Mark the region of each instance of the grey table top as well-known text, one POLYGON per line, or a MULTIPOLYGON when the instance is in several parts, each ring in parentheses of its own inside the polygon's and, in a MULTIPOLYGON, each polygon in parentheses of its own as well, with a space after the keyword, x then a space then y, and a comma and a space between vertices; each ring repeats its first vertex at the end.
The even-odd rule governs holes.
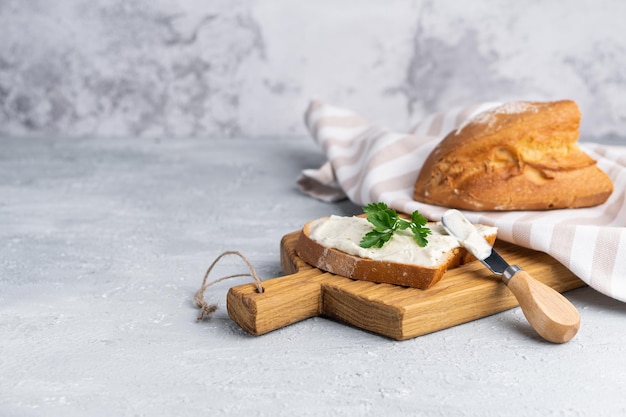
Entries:
MULTIPOLYGON (((198 323, 192 299, 210 262, 222 251, 235 248, 247 256, 264 279, 280 276, 279 243, 282 236, 300 228, 306 221, 330 214, 352 215, 360 210, 349 202, 328 205, 299 193, 294 182, 300 170, 319 166, 324 158, 309 138, 201 140, 22 138, 3 137, 0 143, 0 416, 163 416, 184 415, 309 416, 320 415, 537 416, 612 416, 626 413, 626 330, 626 305, 584 287, 566 294, 581 312, 582 329, 571 342, 561 345, 547 344, 534 335, 518 308, 401 343, 323 318, 309 319, 259 337, 249 336, 229 319, 224 305, 227 289, 248 281, 244 278, 222 282, 207 290, 206 298, 221 305, 211 320, 198 323)), ((241 262, 228 257, 215 271, 218 276, 243 271, 241 262)))

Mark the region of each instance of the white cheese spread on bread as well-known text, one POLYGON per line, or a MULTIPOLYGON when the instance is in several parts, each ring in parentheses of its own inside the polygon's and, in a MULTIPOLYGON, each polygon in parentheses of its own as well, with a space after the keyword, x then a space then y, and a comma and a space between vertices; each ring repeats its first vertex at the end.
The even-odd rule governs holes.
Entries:
MULTIPOLYGON (((398 230, 382 248, 362 248, 359 244, 364 235, 375 228, 365 218, 357 217, 347 217, 334 215, 327 218, 317 220, 311 229, 310 238, 325 247, 336 249, 354 256, 358 256, 362 258, 430 267, 439 265, 447 259, 451 250, 460 246, 459 241, 447 233, 439 222, 427 224, 432 233, 427 237, 428 245, 421 247, 416 243, 410 230, 398 230)), ((487 236, 496 234, 496 228, 483 225, 477 225, 478 232, 483 236, 487 236)))

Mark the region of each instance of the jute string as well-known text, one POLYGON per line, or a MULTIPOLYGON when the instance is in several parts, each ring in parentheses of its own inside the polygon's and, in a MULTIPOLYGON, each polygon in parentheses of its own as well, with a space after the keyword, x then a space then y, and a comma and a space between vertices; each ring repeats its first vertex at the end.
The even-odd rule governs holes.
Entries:
POLYGON ((225 280, 237 277, 248 276, 252 277, 256 283, 258 293, 263 293, 264 291, 261 280, 257 274, 256 271, 251 263, 244 255, 237 251, 226 251, 219 255, 208 268, 203 279, 201 288, 195 293, 194 298, 195 304, 200 310, 197 320, 200 321, 211 317, 212 313, 217 310, 217 304, 208 304, 204 299, 204 292, 210 286, 225 280), (245 262, 249 269, 250 273, 242 273, 234 274, 222 277, 207 283, 207 280, 211 272, 215 266, 221 259, 228 255, 237 255, 245 262))

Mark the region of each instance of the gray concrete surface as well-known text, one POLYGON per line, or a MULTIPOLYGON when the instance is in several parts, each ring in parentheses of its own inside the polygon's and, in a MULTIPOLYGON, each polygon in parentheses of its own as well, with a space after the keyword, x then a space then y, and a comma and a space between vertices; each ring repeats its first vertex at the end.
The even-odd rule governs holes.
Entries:
MULTIPOLYGON (((2 136, 0 151, 0 416, 182 416, 186 415, 307 416, 329 415, 338 416, 614 416, 626 413, 626 354, 626 305, 584 287, 566 294, 581 311, 582 327, 575 339, 565 345, 552 345, 537 338, 517 309, 400 343, 323 318, 310 319, 260 337, 249 336, 227 317, 224 300, 228 288, 248 281, 242 278, 221 283, 207 290, 207 299, 221 305, 211 320, 198 324, 192 298, 212 260, 227 248, 243 251, 264 279, 280 276, 279 238, 299 228, 308 220, 330 214, 354 214, 360 209, 348 203, 324 204, 301 194, 294 185, 300 169, 319 166, 323 158, 310 139, 158 140, 34 138, 26 140, 2 136)), ((215 277, 244 270, 238 259, 228 258, 215 270, 215 277)))

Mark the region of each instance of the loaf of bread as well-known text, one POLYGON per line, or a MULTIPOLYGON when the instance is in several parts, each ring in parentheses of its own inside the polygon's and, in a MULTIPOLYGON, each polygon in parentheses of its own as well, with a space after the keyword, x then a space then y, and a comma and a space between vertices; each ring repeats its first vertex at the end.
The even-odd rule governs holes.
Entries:
MULTIPOLYGON (((365 250, 359 247, 359 242, 363 235, 372 228, 365 218, 332 216, 315 220, 306 224, 299 236, 295 250, 297 255, 307 263, 322 270, 353 279, 425 289, 437 283, 448 269, 476 260, 455 238, 447 234, 440 223, 427 223, 432 233, 428 238, 429 242, 423 249, 413 241, 409 231, 398 231, 386 245, 390 245, 388 250, 376 249, 365 250), (344 226, 344 222, 356 221, 357 224, 344 226)), ((497 229, 493 227, 478 225, 478 230, 492 246, 495 242, 497 229)))
POLYGON ((587 207, 604 203, 613 191, 613 184, 609 177, 597 167, 596 162, 579 148, 577 144, 581 114, 575 102, 568 100, 552 102, 517 102, 506 104, 478 115, 463 126, 447 135, 428 157, 420 172, 414 188, 414 200, 447 207, 470 210, 540 210, 587 207))

